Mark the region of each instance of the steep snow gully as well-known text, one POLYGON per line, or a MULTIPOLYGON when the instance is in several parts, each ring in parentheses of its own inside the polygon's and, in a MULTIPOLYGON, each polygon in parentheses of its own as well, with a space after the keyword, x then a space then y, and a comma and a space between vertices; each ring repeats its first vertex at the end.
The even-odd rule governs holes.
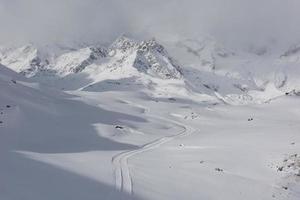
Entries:
POLYGON ((122 152, 112 157, 112 162, 115 168, 115 185, 117 190, 124 193, 133 194, 133 182, 132 178, 128 164, 129 159, 134 156, 157 148, 164 144, 169 142, 177 138, 190 135, 195 131, 193 128, 185 125, 173 120, 162 118, 155 116, 150 116, 152 117, 166 122, 171 123, 181 128, 182 130, 178 133, 174 135, 162 137, 150 142, 143 145, 140 148, 132 150, 122 152))

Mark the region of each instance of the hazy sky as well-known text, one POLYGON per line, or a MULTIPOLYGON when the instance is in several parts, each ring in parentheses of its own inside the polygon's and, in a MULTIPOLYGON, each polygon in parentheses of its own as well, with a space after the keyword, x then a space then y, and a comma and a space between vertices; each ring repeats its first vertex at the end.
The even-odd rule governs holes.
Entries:
POLYGON ((103 41, 110 41, 122 33, 128 33, 138 37, 146 37, 150 36, 165 37, 172 35, 186 36, 211 35, 217 39, 235 46, 251 43, 258 45, 273 40, 286 44, 296 41, 300 41, 300 0, 295 0, 0 0, 0 42, 12 42, 29 41, 38 42, 68 40, 103 41))

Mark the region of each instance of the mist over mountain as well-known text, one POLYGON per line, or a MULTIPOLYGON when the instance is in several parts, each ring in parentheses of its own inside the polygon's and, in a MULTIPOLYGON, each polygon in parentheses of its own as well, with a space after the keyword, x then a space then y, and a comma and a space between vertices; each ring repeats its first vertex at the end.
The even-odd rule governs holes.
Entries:
POLYGON ((258 46, 273 45, 272 48, 290 45, 299 41, 300 19, 297 8, 300 8, 300 2, 296 0, 254 0, 250 1, 244 0, 189 0, 185 1, 175 0, 160 1, 134 0, 129 1, 115 0, 108 1, 102 0, 54 0, 50 1, 44 0, 0 0, 0 20, 1 26, 0 41, 12 43, 33 42, 43 43, 69 41, 94 42, 111 42, 122 33, 126 33, 136 37, 154 36, 160 39, 174 37, 195 37, 201 35, 209 35, 231 47, 248 48, 248 46, 258 46))

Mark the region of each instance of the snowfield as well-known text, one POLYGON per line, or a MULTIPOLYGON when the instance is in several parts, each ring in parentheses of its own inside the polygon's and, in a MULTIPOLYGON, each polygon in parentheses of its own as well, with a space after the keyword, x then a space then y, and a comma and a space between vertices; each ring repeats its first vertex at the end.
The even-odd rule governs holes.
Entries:
POLYGON ((138 41, 122 36, 109 46, 90 45, 77 47, 47 46, 38 48, 31 44, 24 47, 0 47, 0 128, 0 199, 7 200, 75 200, 124 199, 159 200, 163 199, 244 200, 300 200, 300 90, 299 49, 296 45, 281 54, 268 53, 264 51, 242 52, 237 53, 222 46, 211 38, 185 39, 178 41, 158 41, 154 39, 138 41))

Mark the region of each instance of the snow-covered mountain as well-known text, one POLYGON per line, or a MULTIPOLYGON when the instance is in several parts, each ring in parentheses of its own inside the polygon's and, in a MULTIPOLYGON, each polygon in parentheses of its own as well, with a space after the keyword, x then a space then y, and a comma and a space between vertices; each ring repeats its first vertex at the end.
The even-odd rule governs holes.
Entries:
POLYGON ((31 76, 41 67, 47 63, 45 59, 44 62, 41 57, 37 48, 36 48, 32 45, 26 45, 15 49, 11 49, 3 50, 0 59, 0 61, 3 65, 8 66, 13 70, 19 73, 21 73, 25 75, 31 76))
POLYGON ((77 73, 82 71, 87 66, 92 64, 102 58, 111 58, 111 66, 119 65, 120 66, 124 63, 132 62, 131 65, 135 67, 140 71, 158 76, 162 78, 180 78, 181 75, 180 68, 168 54, 164 47, 155 41, 154 39, 147 41, 138 42, 122 36, 113 44, 109 48, 111 56, 108 53, 108 48, 102 47, 92 46, 76 49, 70 49, 66 50, 49 48, 48 46, 39 48, 31 44, 17 48, 13 48, 6 50, 3 48, 1 52, 0 62, 17 72, 21 73, 28 76, 34 76, 37 71, 41 71, 46 69, 55 71, 61 75, 67 75, 71 73, 77 73))
POLYGON ((148 91, 154 95, 172 96, 178 94, 193 97, 204 94, 234 104, 262 103, 282 95, 299 93, 299 82, 297 78, 298 70, 297 64, 298 60, 298 49, 296 45, 280 55, 266 55, 250 52, 234 52, 210 37, 206 37, 195 39, 184 39, 169 41, 163 41, 161 44, 154 39, 139 41, 121 35, 111 46, 93 46, 75 45, 71 46, 53 45, 38 48, 33 45, 28 45, 18 48, 1 48, 1 63, 16 71, 41 82, 66 90, 72 90, 77 89, 91 91, 99 91, 121 87, 125 90, 132 88, 148 91))

